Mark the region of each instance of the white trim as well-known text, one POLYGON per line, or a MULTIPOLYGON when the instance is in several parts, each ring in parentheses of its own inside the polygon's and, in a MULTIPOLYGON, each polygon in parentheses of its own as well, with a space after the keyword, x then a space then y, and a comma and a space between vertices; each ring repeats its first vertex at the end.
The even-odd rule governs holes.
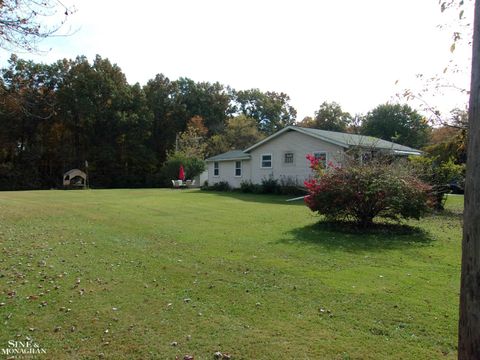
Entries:
POLYGON ((219 177, 220 175, 220 170, 219 163, 218 161, 214 161, 213 164, 213 177, 219 177), (217 170, 217 175, 215 175, 215 170, 217 170), (215 167, 215 165, 216 164, 219 166, 215 167))
POLYGON ((243 162, 240 160, 236 160, 234 166, 234 177, 239 178, 241 178, 243 175, 243 162), (240 175, 236 175, 237 168, 238 169, 240 169, 240 175), (238 168, 236 167, 238 161, 240 163, 240 167, 238 168))
POLYGON ((245 160, 249 160, 252 158, 248 157, 238 157, 236 158, 217 159, 207 159, 204 161, 209 162, 217 162, 232 161, 245 160))
POLYGON ((421 152, 409 151, 395 150, 393 151, 395 154, 404 155, 415 155, 419 156, 423 154, 421 152))
POLYGON ((273 154, 271 153, 265 153, 260 155, 260 168, 263 169, 272 169, 273 167, 273 154), (269 167, 264 167, 263 164, 263 156, 270 156, 270 160, 271 166, 269 167))

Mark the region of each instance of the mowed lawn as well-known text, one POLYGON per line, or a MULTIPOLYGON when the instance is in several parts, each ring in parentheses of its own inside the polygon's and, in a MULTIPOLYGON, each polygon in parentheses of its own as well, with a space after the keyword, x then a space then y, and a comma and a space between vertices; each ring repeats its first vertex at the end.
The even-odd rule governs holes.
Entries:
POLYGON ((456 346, 460 265, 462 196, 449 196, 447 213, 408 223, 422 230, 397 234, 377 232, 367 235, 337 232, 315 224, 320 220, 301 203, 286 203, 286 197, 206 192, 195 190, 144 189, 140 190, 40 191, 0 192, 0 349, 6 348, 8 340, 25 340, 28 336, 48 352, 38 359, 174 359, 189 354, 197 359, 213 359, 214 352, 229 353, 233 359, 450 359, 456 358, 456 346))

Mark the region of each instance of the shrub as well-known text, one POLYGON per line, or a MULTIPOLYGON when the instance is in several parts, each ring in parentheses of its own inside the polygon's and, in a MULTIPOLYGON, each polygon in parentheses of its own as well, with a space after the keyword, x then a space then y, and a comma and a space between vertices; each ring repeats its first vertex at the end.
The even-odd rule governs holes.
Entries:
POLYGON ((465 164, 456 164, 451 157, 448 161, 440 161, 440 157, 424 156, 409 157, 410 164, 413 170, 418 176, 422 180, 432 185, 432 194, 435 200, 434 207, 438 210, 443 210, 445 199, 444 195, 450 192, 451 188, 454 187, 462 191, 464 187, 465 171, 465 164))
POLYGON ((201 159, 194 157, 188 157, 184 154, 180 152, 175 152, 177 153, 170 154, 161 169, 159 176, 160 180, 164 186, 171 186, 171 180, 179 179, 178 178, 180 166, 181 164, 184 168, 185 174, 187 179, 192 179, 201 173, 205 170, 205 162, 201 159))
POLYGON ((266 178, 262 179, 261 185, 262 193, 269 194, 275 194, 279 193, 279 185, 278 180, 273 178, 274 177, 268 177, 270 178, 266 178))
POLYGON ((256 193, 254 194, 262 193, 262 189, 261 185, 255 184, 249 180, 247 181, 242 181, 240 185, 240 191, 244 193, 256 193))
POLYGON ((453 182, 462 182, 464 178, 465 168, 465 164, 456 164, 451 158, 447 161, 441 162, 438 157, 415 156, 409 158, 410 163, 420 178, 427 183, 434 185, 447 185, 453 182))
POLYGON ((428 193, 430 187, 410 173, 406 167, 395 163, 386 163, 371 161, 364 165, 353 161, 344 167, 330 165, 328 169, 324 170, 318 167, 318 163, 313 158, 309 158, 311 162, 311 167, 317 176, 304 183, 309 193, 305 198, 306 205, 312 210, 326 216, 328 220, 354 221, 363 227, 372 226, 374 218, 379 217, 395 220, 413 218, 418 219, 427 212, 432 203, 428 193))
POLYGON ((285 176, 281 176, 280 179, 279 187, 278 192, 283 195, 305 195, 305 190, 299 186, 297 182, 291 177, 285 176))
POLYGON ((228 182, 224 181, 220 181, 222 182, 213 183, 215 184, 209 185, 206 181, 206 185, 202 186, 201 190, 214 191, 230 191, 232 190, 231 187, 228 182))

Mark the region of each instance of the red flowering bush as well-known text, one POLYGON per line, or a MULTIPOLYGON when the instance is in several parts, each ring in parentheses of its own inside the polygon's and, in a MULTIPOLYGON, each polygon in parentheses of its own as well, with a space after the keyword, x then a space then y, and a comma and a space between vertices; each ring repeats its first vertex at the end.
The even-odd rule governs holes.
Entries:
POLYGON ((304 182, 309 194, 305 198, 305 203, 311 210, 323 215, 330 220, 354 221, 364 227, 372 226, 374 217, 381 217, 396 220, 412 218, 418 219, 426 213, 431 205, 431 200, 428 194, 430 187, 418 179, 404 167, 396 163, 389 163, 378 161, 371 161, 364 165, 353 161, 342 167, 335 166, 331 163, 325 170, 315 158, 309 155, 307 158, 315 175, 311 180, 304 182))

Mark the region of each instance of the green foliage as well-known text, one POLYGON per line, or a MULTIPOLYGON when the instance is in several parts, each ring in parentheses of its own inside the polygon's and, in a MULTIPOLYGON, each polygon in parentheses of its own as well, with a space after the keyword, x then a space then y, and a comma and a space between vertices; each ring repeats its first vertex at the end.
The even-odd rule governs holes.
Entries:
POLYGON ((243 115, 241 115, 228 119, 225 128, 222 132, 214 135, 209 139, 209 154, 216 154, 226 152, 230 150, 245 149, 264 138, 264 135, 258 130, 256 121, 243 115))
POLYGON ((195 157, 200 159, 204 159, 207 147, 206 137, 208 130, 204 125, 203 119, 199 116, 195 116, 187 123, 187 128, 184 132, 180 133, 177 143, 178 147, 177 150, 182 153, 188 157, 195 157))
POLYGON ((177 180, 179 175, 180 166, 183 166, 186 178, 187 179, 192 179, 194 178, 205 170, 205 164, 204 160, 196 157, 189 156, 184 153, 180 152, 176 152, 169 155, 167 160, 164 164, 160 171, 161 179, 161 186, 171 186, 171 180, 177 180))
POLYGON ((241 192, 247 193, 262 194, 294 195, 304 195, 305 191, 299 187, 293 179, 289 177, 283 176, 279 180, 271 178, 264 178, 260 184, 253 184, 250 180, 241 182, 240 187, 241 192))
POLYGON ((465 164, 456 164, 451 158, 446 161, 441 161, 439 157, 427 156, 411 156, 409 160, 415 171, 422 180, 433 185, 447 185, 455 181, 462 181, 465 174, 465 164))
POLYGON ((387 219, 396 220, 413 218, 417 219, 425 215, 431 205, 431 200, 428 194, 430 187, 418 179, 402 164, 371 161, 363 165, 357 162, 353 162, 343 167, 331 167, 316 178, 305 183, 309 193, 305 200, 308 207, 313 211, 325 216, 332 221, 346 220, 353 221, 364 227, 370 227, 376 217, 382 217, 387 219))
POLYGON ((274 177, 269 177, 267 178, 263 178, 261 182, 262 193, 269 194, 275 194, 279 192, 279 184, 278 180, 273 178, 274 177))
POLYGON ((50 65, 38 64, 12 56, 6 68, 0 72, 0 174, 0 189, 52 188, 61 186, 63 173, 73 168, 85 169, 85 160, 89 163, 89 182, 92 187, 142 187, 165 183, 160 172, 169 153, 176 149, 188 156, 200 159, 221 149, 244 148, 265 136, 259 129, 268 133, 294 122, 295 111, 288 103, 289 97, 282 93, 262 93, 258 91, 237 92, 218 83, 198 82, 185 78, 172 81, 160 73, 144 86, 128 84, 125 76, 118 66, 97 55, 91 64, 84 55, 72 60, 62 60, 50 65), (233 114, 251 113, 256 116, 253 120, 243 115, 232 118, 233 114), (202 124, 191 124, 194 119, 201 119, 202 124))
POLYGON ((411 108, 407 105, 391 104, 387 103, 379 106, 368 113, 364 119, 360 130, 362 134, 377 137, 388 141, 392 141, 397 143, 415 148, 421 148, 428 143, 430 128, 426 119, 416 111, 411 108))
POLYGON ((242 181, 240 185, 240 188, 241 192, 246 193, 253 193, 258 194, 262 193, 262 186, 258 184, 254 184, 252 181, 248 180, 246 181, 242 181))
POLYGON ((315 128, 318 129, 332 131, 345 132, 352 122, 352 116, 348 112, 344 112, 339 104, 335 102, 327 103, 329 102, 323 102, 320 107, 318 111, 315 112, 315 118, 313 119, 308 117, 303 120, 299 125, 303 127, 315 128))
POLYGON ((222 191, 227 192, 232 190, 232 189, 229 183, 225 181, 219 181, 221 182, 217 182, 210 185, 207 183, 204 187, 203 185, 202 190, 211 191, 222 191))
POLYGON ((244 115, 247 117, 255 119, 259 130, 265 134, 269 135, 287 126, 295 124, 296 114, 296 110, 289 104, 290 98, 287 94, 274 92, 262 92, 258 89, 252 89, 250 90, 238 91, 234 93, 234 101, 233 108, 236 112, 244 115))

